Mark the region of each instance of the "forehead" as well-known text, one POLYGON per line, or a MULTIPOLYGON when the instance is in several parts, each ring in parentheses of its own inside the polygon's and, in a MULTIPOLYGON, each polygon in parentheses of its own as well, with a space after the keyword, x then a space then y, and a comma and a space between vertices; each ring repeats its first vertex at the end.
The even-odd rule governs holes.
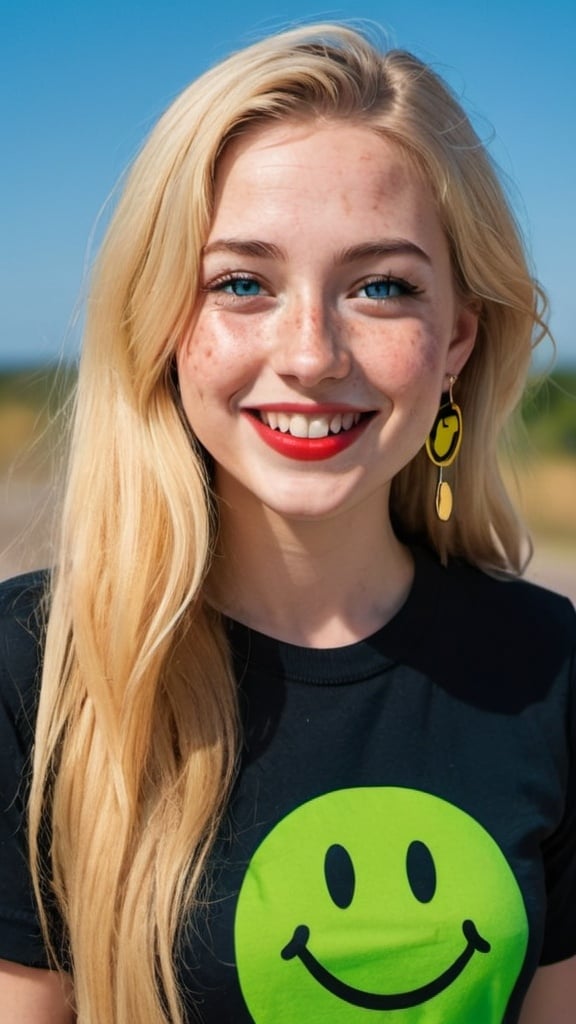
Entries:
POLYGON ((221 158, 216 175, 214 213, 210 235, 255 229, 271 231, 285 227, 307 227, 312 221, 323 239, 341 236, 343 232, 411 237, 424 234, 425 248, 443 244, 445 239, 432 190, 416 162, 403 147, 370 124, 311 120, 304 123, 287 122, 260 127, 232 141, 221 158))
POLYGON ((427 189, 428 185, 414 158, 399 144, 373 125, 336 120, 310 120, 302 122, 290 121, 260 125, 233 139, 228 143, 216 166, 216 195, 220 194, 232 174, 256 173, 256 185, 265 168, 271 171, 275 166, 279 172, 310 163, 329 165, 333 175, 337 178, 349 162, 356 162, 358 168, 373 173, 397 186, 408 179, 417 181, 422 188, 427 189))

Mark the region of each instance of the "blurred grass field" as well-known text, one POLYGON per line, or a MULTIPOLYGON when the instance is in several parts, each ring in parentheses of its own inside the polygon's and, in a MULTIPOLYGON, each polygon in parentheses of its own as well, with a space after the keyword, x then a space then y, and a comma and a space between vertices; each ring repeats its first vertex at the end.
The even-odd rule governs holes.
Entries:
MULTIPOLYGON (((52 511, 56 500, 63 444, 62 418, 57 415, 72 392, 75 374, 71 366, 57 369, 51 366, 0 372, 0 579, 28 569, 48 564, 53 560, 52 511)), ((531 531, 534 542, 534 556, 527 572, 528 577, 568 595, 576 604, 576 374, 575 370, 556 371, 547 382, 533 389, 524 403, 513 460, 503 462, 506 475, 531 531)))

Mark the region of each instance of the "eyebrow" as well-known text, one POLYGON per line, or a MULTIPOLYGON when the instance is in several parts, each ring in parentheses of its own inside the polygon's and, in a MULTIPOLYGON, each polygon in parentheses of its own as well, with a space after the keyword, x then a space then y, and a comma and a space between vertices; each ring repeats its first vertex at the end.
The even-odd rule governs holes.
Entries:
POLYGON ((224 238, 213 241, 202 248, 202 255, 205 256, 215 253, 232 253, 237 255, 273 258, 280 260, 285 259, 285 255, 282 249, 274 244, 256 240, 249 240, 230 238, 231 239, 224 238))
MULTIPOLYGON (((340 265, 352 263, 373 257, 386 257, 398 255, 410 255, 415 256, 427 263, 431 262, 430 257, 421 247, 406 239, 388 239, 367 242, 343 249, 336 255, 335 264, 340 265)), ((272 243, 256 240, 232 238, 217 239, 203 247, 202 251, 203 257, 215 253, 231 253, 242 256, 272 258, 278 260, 286 260, 286 255, 282 248, 272 243)))
POLYGON ((429 256, 420 246, 406 239, 391 239, 389 240, 377 241, 362 243, 342 250, 337 261, 344 264, 356 262, 371 257, 385 257, 397 255, 413 255, 428 263, 432 262, 429 256))

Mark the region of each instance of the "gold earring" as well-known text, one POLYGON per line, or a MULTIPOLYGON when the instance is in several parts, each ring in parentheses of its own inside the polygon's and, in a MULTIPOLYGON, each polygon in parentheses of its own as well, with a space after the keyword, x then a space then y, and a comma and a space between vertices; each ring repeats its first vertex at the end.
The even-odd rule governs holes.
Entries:
POLYGON ((426 451, 433 464, 439 467, 435 498, 435 505, 438 518, 444 522, 449 520, 453 509, 453 495, 449 484, 443 478, 443 469, 453 463, 460 449, 462 438, 462 414, 458 405, 453 402, 453 387, 457 379, 456 375, 449 377, 449 395, 443 394, 441 404, 429 435, 426 441, 426 451))

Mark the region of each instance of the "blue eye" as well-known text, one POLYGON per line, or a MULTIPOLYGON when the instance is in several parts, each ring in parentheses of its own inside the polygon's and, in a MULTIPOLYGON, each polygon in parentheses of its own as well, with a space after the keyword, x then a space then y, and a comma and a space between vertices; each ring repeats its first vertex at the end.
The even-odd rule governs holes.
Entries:
POLYGON ((364 297, 371 299, 383 299, 396 298, 414 291, 413 287, 400 280, 387 277, 368 282, 359 289, 359 293, 364 293, 364 297))
POLYGON ((261 287, 256 279, 249 277, 234 277, 220 282, 217 286, 217 290, 232 294, 239 297, 247 296, 250 297, 260 295, 261 287))

